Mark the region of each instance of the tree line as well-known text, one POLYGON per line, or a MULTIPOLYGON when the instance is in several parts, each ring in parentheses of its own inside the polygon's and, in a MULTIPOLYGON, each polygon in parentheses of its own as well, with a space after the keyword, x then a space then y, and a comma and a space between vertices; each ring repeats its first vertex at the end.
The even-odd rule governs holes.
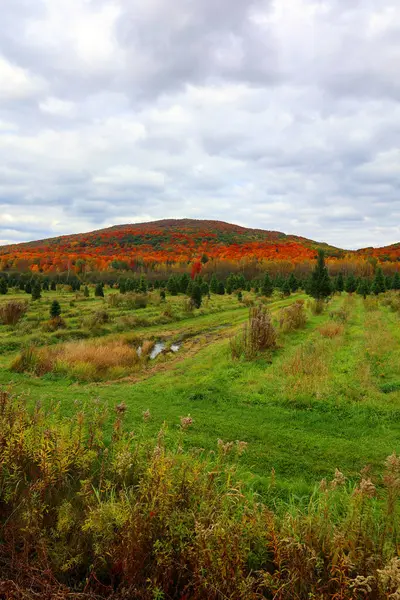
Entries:
MULTIPOLYGON (((287 296, 301 289, 314 298, 324 298, 335 292, 357 293, 365 297, 370 294, 377 294, 390 290, 400 290, 400 273, 385 276, 381 268, 377 266, 373 277, 357 277, 352 273, 345 275, 340 272, 335 278, 329 275, 325 262, 324 252, 320 249, 315 267, 309 276, 298 277, 293 272, 288 276, 278 274, 273 276, 266 272, 262 278, 247 278, 244 274, 230 273, 224 278, 218 277, 215 273, 210 276, 188 273, 171 275, 168 279, 149 279, 144 275, 133 277, 106 277, 102 274, 97 281, 92 281, 95 296, 102 297, 106 286, 118 290, 123 294, 132 292, 145 294, 149 291, 159 290, 162 299, 169 295, 187 294, 196 306, 200 306, 202 297, 212 294, 222 295, 235 293, 241 296, 243 292, 254 292, 267 297, 271 296, 275 290, 287 296)), ((19 290, 31 295, 33 300, 39 299, 43 291, 56 290, 59 285, 68 286, 72 292, 83 291, 85 296, 89 297, 91 288, 77 276, 66 273, 52 276, 33 274, 1 272, 0 277, 0 295, 6 295, 9 289, 19 290)))

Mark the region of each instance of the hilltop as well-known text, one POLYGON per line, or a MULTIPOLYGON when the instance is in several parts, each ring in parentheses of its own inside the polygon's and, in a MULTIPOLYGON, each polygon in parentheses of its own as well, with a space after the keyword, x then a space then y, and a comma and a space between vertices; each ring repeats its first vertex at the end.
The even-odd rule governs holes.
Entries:
POLYGON ((85 265, 94 270, 123 270, 143 266, 149 267, 159 264, 189 263, 199 261, 207 262, 211 260, 226 261, 254 260, 261 261, 288 261, 296 263, 313 260, 317 249, 323 247, 328 258, 339 259, 351 257, 367 258, 372 255, 381 260, 397 260, 400 255, 400 244, 380 249, 369 248, 357 251, 348 251, 299 236, 272 230, 252 229, 216 220, 168 219, 144 223, 119 225, 87 233, 62 236, 36 241, 0 247, 0 269, 8 269, 49 271, 62 270, 73 265, 78 273, 85 265))

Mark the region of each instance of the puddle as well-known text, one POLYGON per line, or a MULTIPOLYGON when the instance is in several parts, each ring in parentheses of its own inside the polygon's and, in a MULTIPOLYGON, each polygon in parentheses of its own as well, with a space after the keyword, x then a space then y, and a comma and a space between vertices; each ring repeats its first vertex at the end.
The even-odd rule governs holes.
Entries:
MULTIPOLYGON (((159 341, 160 342, 156 342, 149 356, 150 359, 153 360, 159 355, 166 349, 167 345, 165 342, 159 341)), ((168 351, 170 351, 174 353, 178 352, 181 347, 182 344, 178 343, 175 343, 170 346, 168 351)), ((141 356, 142 352, 142 348, 141 346, 137 348, 138 357, 139 356, 141 356)))

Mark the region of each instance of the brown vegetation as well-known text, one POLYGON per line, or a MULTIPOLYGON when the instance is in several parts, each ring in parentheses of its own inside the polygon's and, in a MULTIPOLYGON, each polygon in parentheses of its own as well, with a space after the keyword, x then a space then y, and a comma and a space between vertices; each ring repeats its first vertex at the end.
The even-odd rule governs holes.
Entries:
MULTIPOLYGON (((106 448, 104 430, 108 416, 105 407, 96 403, 88 413, 81 411, 69 419, 61 418, 56 408, 49 413, 37 404, 29 411, 24 400, 0 391, 0 556, 1 572, 0 593, 3 598, 17 600, 40 597, 46 600, 76 598, 99 600, 103 598, 148 600, 161 599, 257 600, 264 598, 283 600, 331 599, 354 600, 364 598, 383 600, 397 597, 400 579, 400 561, 397 556, 400 482, 400 459, 395 453, 387 458, 382 479, 374 480, 367 468, 351 483, 338 469, 330 481, 323 479, 305 507, 297 509, 293 506, 276 514, 247 494, 233 465, 246 449, 246 443, 218 440, 216 453, 195 452, 183 453, 180 443, 166 442, 166 431, 162 427, 155 442, 143 442, 132 433, 124 433, 123 420, 128 407, 122 402, 115 407, 112 442, 106 448)), ((195 424, 190 416, 181 418, 180 435, 188 435, 195 424)), ((143 421, 150 421, 150 411, 144 411, 143 421)))
POLYGON ((277 343, 277 334, 272 322, 271 316, 268 310, 261 305, 250 309, 248 323, 245 323, 241 332, 231 339, 230 343, 230 347, 232 358, 235 359, 245 355, 246 359, 251 359, 261 352, 274 349, 277 343))
POLYGON ((298 300, 290 305, 281 309, 279 317, 279 323, 280 327, 284 332, 288 332, 305 327, 307 320, 307 318, 304 306, 304 300, 298 300))
POLYGON ((28 304, 25 302, 16 301, 12 300, 0 306, 0 322, 6 325, 15 326, 25 314, 28 308, 28 304))

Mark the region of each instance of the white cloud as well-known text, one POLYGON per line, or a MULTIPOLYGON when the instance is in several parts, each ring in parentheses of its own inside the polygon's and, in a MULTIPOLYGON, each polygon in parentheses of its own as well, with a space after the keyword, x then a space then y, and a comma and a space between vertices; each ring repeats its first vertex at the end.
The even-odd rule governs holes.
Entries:
POLYGON ((62 100, 58 98, 53 97, 49 97, 39 103, 39 107, 42 112, 47 113, 51 115, 63 117, 71 117, 75 116, 76 112, 76 107, 75 103, 68 101, 62 100))
POLYGON ((0 55, 0 101, 20 100, 34 95, 41 91, 45 87, 43 82, 40 78, 36 77, 17 65, 13 64, 0 55))

